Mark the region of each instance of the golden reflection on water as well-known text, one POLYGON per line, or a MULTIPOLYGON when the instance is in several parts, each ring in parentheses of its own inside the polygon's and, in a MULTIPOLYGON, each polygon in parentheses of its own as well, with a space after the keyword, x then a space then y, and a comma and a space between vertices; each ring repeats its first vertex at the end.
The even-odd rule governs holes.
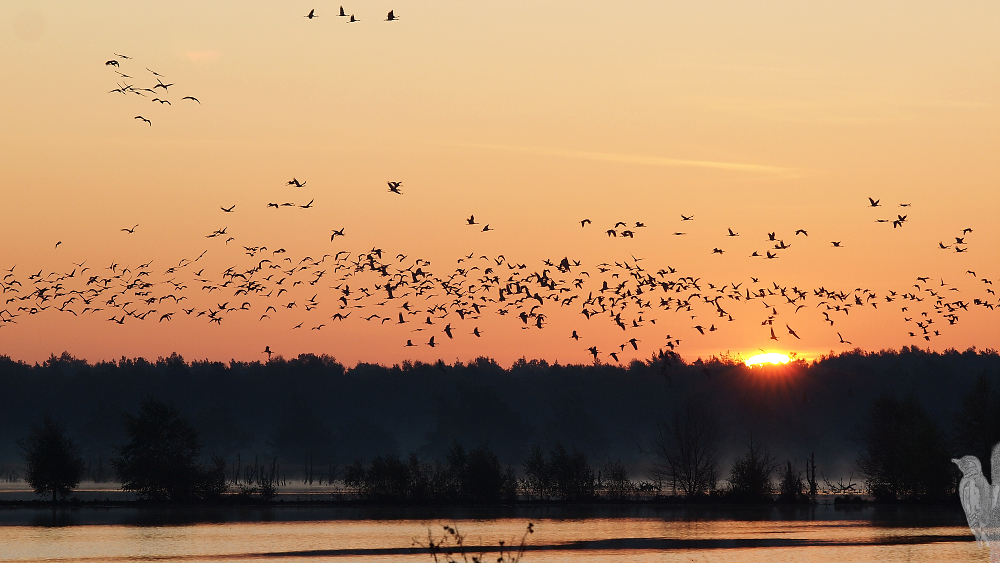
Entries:
MULTIPOLYGON (((528 538, 529 545, 548 548, 527 553, 523 562, 610 562, 614 561, 657 562, 802 562, 806 563, 988 561, 988 550, 973 543, 968 527, 881 527, 859 520, 816 520, 812 521, 662 520, 650 518, 535 519, 535 533, 528 538), (578 549, 570 544, 598 540, 626 540, 631 538, 646 549, 614 542, 614 549, 578 549), (718 540, 766 540, 778 546, 735 547, 718 540), (698 544, 686 543, 682 549, 664 548, 660 540, 698 540, 698 544)), ((416 540, 426 540, 428 529, 439 536, 442 524, 453 524, 451 520, 336 520, 144 526, 92 525, 57 527, 21 526, 0 527, 0 560, 23 562, 90 561, 279 561, 284 563, 333 561, 350 562, 431 561, 429 554, 406 554, 416 540), (395 553, 378 552, 394 548, 402 549, 395 553)), ((488 545, 519 539, 528 520, 520 519, 461 520, 456 523, 470 545, 488 545)))

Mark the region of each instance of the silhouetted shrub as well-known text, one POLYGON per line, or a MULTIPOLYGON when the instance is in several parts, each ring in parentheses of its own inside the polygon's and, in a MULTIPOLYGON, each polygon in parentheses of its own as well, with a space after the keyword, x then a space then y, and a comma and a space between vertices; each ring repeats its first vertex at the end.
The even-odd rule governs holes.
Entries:
POLYGON ((629 498, 635 492, 636 486, 628 477, 628 473, 624 465, 619 458, 615 460, 608 459, 602 468, 599 473, 597 488, 596 492, 605 498, 612 500, 623 500, 629 498))
POLYGON ((74 442, 65 435, 63 426, 47 414, 40 423, 31 427, 28 437, 20 442, 27 468, 26 479, 37 495, 51 494, 54 503, 57 497, 64 499, 79 483, 83 473, 84 463, 74 442))
POLYGON ((531 445, 530 454, 523 464, 524 476, 524 488, 526 493, 533 498, 544 500, 548 500, 551 496, 553 492, 551 475, 550 476, 544 454, 538 445, 531 445))
POLYGON ((345 468, 344 483, 363 499, 381 502, 454 502, 484 503, 511 502, 516 500, 516 476, 511 468, 503 469, 496 455, 485 445, 481 445, 467 454, 460 444, 454 443, 447 456, 447 464, 420 464, 413 453, 406 463, 394 455, 377 457, 366 467, 359 459, 345 468))
POLYGON ((715 490, 718 481, 719 463, 718 450, 720 431, 717 423, 703 403, 693 401, 685 404, 676 410, 672 420, 668 423, 661 421, 657 423, 657 432, 652 443, 653 467, 650 477, 661 483, 668 482, 677 487, 688 497, 696 497, 715 490))
POLYGON ((172 407, 148 397, 140 403, 138 415, 125 414, 126 431, 130 440, 127 444, 115 448, 118 455, 110 461, 119 475, 123 490, 136 492, 140 498, 151 500, 179 500, 209 498, 226 492, 225 463, 221 458, 214 458, 212 466, 206 468, 198 461, 201 448, 196 430, 172 407))
POLYGON ((745 502, 758 502, 771 500, 773 488, 770 478, 772 473, 776 469, 776 464, 769 450, 759 442, 755 442, 751 434, 746 453, 741 457, 736 459, 731 470, 728 494, 734 500, 745 502))
POLYGON ((801 473, 796 470, 790 461, 786 461, 786 466, 785 470, 782 474, 778 489, 779 491, 779 500, 789 502, 799 500, 803 493, 805 486, 801 473))
POLYGON ((952 467, 942 434, 934 422, 920 404, 912 397, 902 400, 884 395, 875 399, 865 421, 862 439, 865 446, 858 460, 867 491, 881 501, 922 499, 940 499, 946 497, 954 486, 952 467))
POLYGON ((555 497, 565 500, 579 500, 593 498, 595 491, 595 482, 594 473, 584 453, 575 448, 571 452, 558 442, 550 453, 549 459, 545 460, 540 448, 536 445, 532 446, 530 455, 524 463, 525 477, 525 488, 531 495, 544 500, 555 497))

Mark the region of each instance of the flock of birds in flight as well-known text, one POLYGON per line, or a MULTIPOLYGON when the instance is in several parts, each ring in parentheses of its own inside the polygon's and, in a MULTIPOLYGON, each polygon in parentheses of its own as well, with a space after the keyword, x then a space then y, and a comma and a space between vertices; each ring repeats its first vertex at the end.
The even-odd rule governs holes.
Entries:
MULTIPOLYGON (((441 271, 432 270, 430 261, 373 248, 361 252, 333 249, 316 257, 258 244, 227 245, 237 239, 227 226, 208 233, 206 239, 224 239, 223 249, 240 252, 244 263, 211 273, 201 261, 211 249, 157 269, 151 261, 134 266, 114 263, 101 267, 80 261, 69 272, 23 272, 15 266, 0 272, 3 303, 0 313, 0 329, 15 324, 21 316, 53 311, 76 316, 100 314, 117 325, 140 321, 170 322, 179 315, 220 325, 235 317, 263 323, 287 322, 290 330, 320 331, 330 324, 356 320, 409 329, 414 334, 399 345, 436 347, 459 336, 484 337, 478 322, 487 313, 509 318, 522 330, 544 330, 554 316, 569 312, 584 323, 603 318, 622 331, 621 341, 606 352, 584 339, 582 327, 567 335, 597 362, 609 358, 617 362, 626 350, 638 353, 641 344, 659 352, 672 351, 691 335, 706 335, 733 321, 733 303, 758 304, 760 324, 769 340, 801 337, 791 324, 801 309, 815 310, 842 344, 853 344, 832 327, 853 311, 895 306, 912 328, 908 336, 928 341, 941 335, 941 326, 955 325, 970 306, 993 310, 999 305, 990 280, 967 270, 984 292, 970 299, 960 295, 959 287, 921 276, 908 288, 880 293, 860 287, 849 290, 790 287, 755 277, 719 285, 679 273, 673 267, 646 268, 641 257, 586 265, 567 256, 530 266, 498 256, 467 254, 441 271), (660 333, 646 342, 640 329, 666 325, 663 314, 682 318, 675 335, 660 333)), ((145 66, 156 85, 136 87, 122 65, 132 58, 118 53, 105 63, 126 81, 110 92, 149 98, 159 106, 172 104, 166 97, 175 84, 164 82, 165 77, 145 66)), ((774 260, 794 245, 773 231, 760 239, 770 247, 754 250, 750 257, 774 260)), ((617 221, 603 231, 609 238, 633 239, 647 227, 643 221, 617 221)), ((972 228, 965 229, 949 243, 939 242, 939 249, 967 252, 972 228)), ((313 209, 316 199, 304 204, 275 201, 260 202, 268 208, 313 209)), ((907 223, 907 215, 898 212, 895 218, 874 219, 900 229, 907 223)), ((496 231, 470 214, 465 225, 486 232, 496 231)), ((402 181, 388 181, 388 194, 404 196, 402 181)), ((308 191, 307 183, 293 176, 284 186, 308 191)), ((345 228, 331 229, 330 242, 346 237, 345 228)), ((124 236, 136 236, 140 224, 120 228, 124 236)), ((869 197, 868 208, 882 208, 881 200, 869 197)), ((219 207, 224 214, 236 213, 236 204, 219 207)), ((796 229, 791 237, 810 237, 806 229, 796 229)), ((340 8, 338 16, 349 17, 348 23, 360 21, 340 8)), ((694 215, 680 215, 681 224, 696 220, 694 215)), ((591 219, 580 219, 580 228, 592 227, 591 219)), ((843 241, 830 241, 831 247, 844 249, 843 241)), ((727 227, 726 238, 742 235, 727 227)), ((179 100, 202 104, 193 95, 179 100)), ((151 126, 151 120, 139 114, 135 118, 151 126)), ((710 254, 725 254, 724 248, 714 247, 710 254)), ((391 10, 385 21, 398 20, 391 10)), ((268 345, 263 352, 269 357, 274 353, 268 345)), ((309 21, 320 15, 309 10, 309 21)))
MULTIPOLYGON (((130 56, 114 53, 114 57, 105 62, 105 66, 109 67, 118 75, 119 79, 116 84, 117 87, 109 91, 109 93, 119 93, 126 97, 130 94, 145 97, 153 96, 150 101, 162 107, 163 105, 172 106, 171 102, 167 97, 170 93, 169 88, 175 85, 171 83, 164 83, 164 75, 145 67, 145 71, 157 82, 149 87, 139 87, 127 81, 137 79, 131 75, 121 71, 126 69, 121 65, 134 59, 130 56)), ((140 114, 132 118, 152 127, 152 120, 140 114)), ((201 105, 201 101, 196 97, 188 95, 180 98, 180 100, 201 105)))

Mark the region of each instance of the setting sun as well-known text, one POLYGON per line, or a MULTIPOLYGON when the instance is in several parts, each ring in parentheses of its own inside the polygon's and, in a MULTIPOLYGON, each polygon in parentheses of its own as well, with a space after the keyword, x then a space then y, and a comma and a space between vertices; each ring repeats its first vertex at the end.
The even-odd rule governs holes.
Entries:
POLYGON ((744 363, 748 366, 751 366, 769 364, 787 364, 790 360, 789 356, 777 353, 765 353, 753 356, 747 359, 744 363))

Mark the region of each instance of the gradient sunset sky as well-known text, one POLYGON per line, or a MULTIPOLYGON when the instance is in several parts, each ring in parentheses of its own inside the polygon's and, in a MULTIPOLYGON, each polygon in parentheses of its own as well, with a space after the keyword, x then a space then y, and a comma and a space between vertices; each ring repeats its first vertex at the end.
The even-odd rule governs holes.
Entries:
MULTIPOLYGON (((888 301, 825 321, 812 289, 869 290, 880 297, 931 286, 957 300, 997 302, 1000 278, 1000 4, 993 2, 454 2, 361 2, 343 7, 360 21, 348 25, 333 3, 275 2, 72 3, 9 0, 0 4, 0 115, 1 270, 12 268, 23 285, 37 271, 67 273, 84 263, 96 274, 113 263, 133 266, 150 261, 159 282, 167 269, 204 252, 205 276, 258 264, 242 246, 283 247, 294 260, 343 250, 425 258, 437 276, 451 275, 463 255, 503 256, 534 271, 568 256, 596 275, 595 264, 634 261, 652 272, 669 267, 702 283, 795 287, 811 292, 803 310, 781 312, 772 341, 761 302, 729 304, 733 322, 666 311, 626 336, 611 320, 581 317, 578 305, 552 308, 542 331, 489 312, 467 323, 451 316, 456 336, 433 348, 424 344, 432 332, 365 321, 361 311, 345 321, 332 321, 339 293, 328 283, 294 290, 300 302, 319 292, 320 309, 280 311, 260 322, 263 301, 249 314, 213 325, 162 302, 156 312, 177 311, 171 321, 108 322, 109 311, 75 316, 53 310, 21 314, 0 328, 0 354, 35 362, 64 351, 89 360, 181 353, 186 359, 259 360, 265 346, 287 357, 306 352, 329 354, 346 363, 493 357, 505 365, 522 356, 570 363, 591 362, 590 345, 611 352, 631 336, 642 342, 620 358, 648 358, 670 334, 686 360, 727 352, 749 355, 760 349, 811 356, 858 347, 1000 348, 1000 312, 973 305, 931 341, 909 336, 918 307, 888 301), (147 68, 162 75, 171 89, 144 96, 108 93, 122 83, 151 88, 157 80, 147 68), (631 240, 604 234, 616 221, 645 223, 631 240), (770 231, 791 246, 773 261, 749 255, 771 249, 770 231), (267 202, 307 203, 313 208, 270 209, 267 202), (386 181, 403 181, 402 196, 386 192, 386 181), (721 329, 701 336, 693 326, 714 324, 721 329), (901 228, 875 220, 907 216, 901 228), (292 177, 308 182, 302 189, 285 185, 292 177), (489 233, 465 221, 472 214, 489 233), (223 227, 227 237, 205 238, 223 227), (400 21, 384 22, 390 8, 400 21)), ((188 283, 186 308, 239 300, 188 283)))

